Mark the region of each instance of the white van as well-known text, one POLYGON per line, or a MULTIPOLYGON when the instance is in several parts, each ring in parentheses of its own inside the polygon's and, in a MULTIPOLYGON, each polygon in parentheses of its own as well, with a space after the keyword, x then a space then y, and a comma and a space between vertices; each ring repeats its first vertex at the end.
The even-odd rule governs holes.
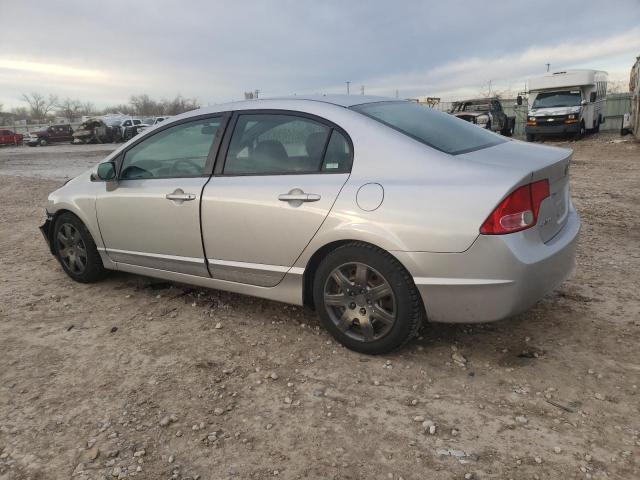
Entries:
POLYGON ((556 134, 572 134, 579 138, 587 132, 597 132, 604 121, 604 117, 607 87, 607 72, 594 70, 567 70, 546 74, 542 76, 534 77, 528 80, 529 98, 527 123, 525 129, 527 141, 533 141, 537 135, 556 134))

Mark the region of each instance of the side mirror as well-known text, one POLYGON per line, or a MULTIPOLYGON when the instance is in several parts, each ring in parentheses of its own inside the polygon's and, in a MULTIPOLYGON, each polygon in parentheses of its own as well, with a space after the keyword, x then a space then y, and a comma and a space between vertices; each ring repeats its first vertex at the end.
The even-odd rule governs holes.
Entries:
POLYGON ((97 172, 97 176, 99 180, 106 181, 110 181, 116 178, 116 170, 114 162, 105 162, 98 165, 97 172))
POLYGON ((518 95, 516 99, 516 103, 519 107, 520 106, 523 104, 523 97, 520 95, 518 95))
POLYGON ((581 103, 582 106, 587 105, 588 102, 586 100, 582 100, 581 103))

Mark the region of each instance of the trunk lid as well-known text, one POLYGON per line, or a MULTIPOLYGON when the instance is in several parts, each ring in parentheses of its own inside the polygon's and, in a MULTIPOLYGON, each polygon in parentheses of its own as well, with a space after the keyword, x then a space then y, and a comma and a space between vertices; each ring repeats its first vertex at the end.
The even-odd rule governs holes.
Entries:
MULTIPOLYGON (((480 163, 520 171, 523 179, 519 185, 513 185, 513 189, 521 185, 548 178, 550 190, 550 196, 543 201, 540 208, 537 224, 534 228, 538 231, 543 242, 548 242, 558 233, 567 222, 570 205, 569 174, 569 166, 573 151, 569 149, 551 147, 512 140, 492 147, 463 154, 459 156, 475 163, 480 163)), ((497 198, 496 205, 503 199, 497 198)), ((504 192, 505 196, 510 192, 504 192)))

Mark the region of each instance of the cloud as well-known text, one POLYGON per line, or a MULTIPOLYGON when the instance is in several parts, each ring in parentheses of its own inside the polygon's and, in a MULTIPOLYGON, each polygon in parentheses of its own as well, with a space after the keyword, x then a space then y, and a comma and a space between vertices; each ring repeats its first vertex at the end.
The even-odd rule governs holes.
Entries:
POLYGON ((470 89, 489 80, 515 83, 544 68, 544 63, 551 62, 553 68, 592 62, 606 70, 616 55, 629 51, 629 68, 638 49, 640 14, 639 0, 612 0, 605 6, 580 0, 537 0, 535 9, 525 2, 493 2, 397 0, 391 5, 388 1, 346 2, 339 0, 244 0, 240 2, 192 0, 186 4, 159 0, 110 0, 109 7, 96 13, 95 3, 85 0, 57 1, 55 9, 43 9, 36 0, 22 0, 4 5, 0 27, 0 101, 7 107, 20 105, 20 94, 31 91, 76 97, 99 104, 127 102, 131 94, 146 93, 156 97, 171 97, 177 93, 198 98, 204 104, 242 98, 244 91, 259 89, 266 95, 345 92, 345 80, 351 80, 353 91, 365 84, 367 93, 393 95, 398 88, 402 97, 470 89))
POLYGON ((585 62, 596 63, 601 60, 605 69, 608 58, 628 54, 630 69, 635 54, 640 53, 640 26, 628 31, 608 37, 582 41, 565 42, 557 45, 543 47, 533 46, 522 51, 496 57, 474 57, 447 63, 418 73, 402 74, 370 79, 364 83, 372 87, 367 89, 368 93, 389 95, 394 89, 424 95, 432 93, 443 95, 451 94, 483 85, 490 80, 498 85, 505 85, 509 83, 518 83, 523 87, 527 77, 544 73, 545 63, 550 63, 553 70, 568 68, 585 62))
POLYGON ((66 65, 31 61, 18 60, 0 57, 0 69, 15 70, 20 72, 24 72, 40 74, 44 74, 56 77, 64 77, 83 80, 90 79, 99 79, 103 80, 107 78, 107 74, 98 70, 94 70, 74 67, 66 65))

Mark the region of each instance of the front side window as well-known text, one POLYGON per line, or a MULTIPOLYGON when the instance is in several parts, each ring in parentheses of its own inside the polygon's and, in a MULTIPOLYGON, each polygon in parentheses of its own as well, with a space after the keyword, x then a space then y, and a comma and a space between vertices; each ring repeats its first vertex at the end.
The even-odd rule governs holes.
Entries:
POLYGON ((356 105, 351 108, 418 141, 438 150, 454 155, 489 147, 505 142, 506 140, 497 135, 454 116, 425 107, 413 102, 401 101, 388 101, 356 105))
POLYGON ((145 139, 126 152, 121 169, 120 179, 172 178, 202 176, 206 174, 206 166, 208 155, 221 121, 221 118, 210 118, 180 124, 161 131, 145 139))
POLYGON ((238 118, 228 150, 224 166, 224 174, 233 175, 280 174, 330 172, 338 172, 349 171, 351 164, 351 153, 349 145, 341 134, 327 125, 304 117, 282 114, 240 114, 238 118))

